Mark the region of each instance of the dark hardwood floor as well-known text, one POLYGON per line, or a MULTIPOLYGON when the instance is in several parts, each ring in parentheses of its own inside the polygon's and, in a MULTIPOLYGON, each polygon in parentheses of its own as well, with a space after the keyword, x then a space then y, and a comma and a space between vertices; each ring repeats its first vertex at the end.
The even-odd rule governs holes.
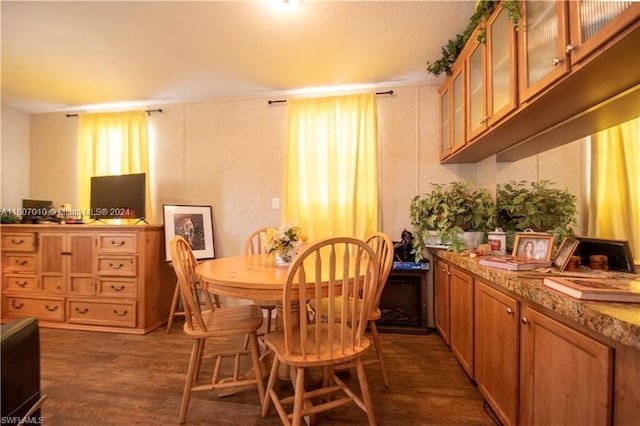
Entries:
MULTIPOLYGON (((42 412, 46 425, 154 425, 178 423, 178 414, 191 345, 191 341, 181 331, 182 322, 178 321, 170 335, 162 328, 143 336, 40 328, 41 350, 42 392, 49 395, 42 412)), ((392 387, 385 389, 378 367, 373 365, 365 366, 378 420, 379 425, 490 425, 495 424, 483 409, 483 399, 436 332, 429 335, 382 334, 392 387)), ((267 418, 261 418, 257 392, 251 389, 229 397, 218 397, 212 392, 193 393, 186 421, 187 425, 277 425, 281 423, 273 406, 267 418)), ((367 425, 365 415, 352 404, 318 415, 318 425, 367 425)), ((229 339, 218 346, 227 348, 242 344, 242 339, 229 339)), ((202 378, 212 371, 211 362, 204 362, 202 378)), ((290 384, 283 381, 278 384, 280 391, 290 391, 290 384)), ((314 373, 308 378, 312 381, 321 379, 314 373)), ((213 350, 215 345, 209 344, 208 349, 213 350)))

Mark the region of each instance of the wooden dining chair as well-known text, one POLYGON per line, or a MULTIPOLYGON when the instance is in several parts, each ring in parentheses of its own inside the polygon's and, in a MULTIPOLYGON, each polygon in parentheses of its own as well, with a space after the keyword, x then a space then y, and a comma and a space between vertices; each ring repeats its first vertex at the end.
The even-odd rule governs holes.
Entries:
MULTIPOLYGON (((263 236, 265 235, 268 228, 264 227, 257 230, 252 233, 245 242, 244 255, 263 254, 267 253, 263 243, 263 236)), ((255 303, 267 312, 264 335, 266 337, 271 330, 272 314, 276 307, 276 302, 274 301, 259 300, 255 303)), ((245 340, 245 348, 247 343, 245 340)))
POLYGON ((275 355, 262 408, 262 416, 266 418, 272 401, 284 425, 300 425, 305 416, 311 416, 352 402, 365 412, 370 426, 376 423, 373 406, 361 358, 370 345, 370 340, 365 337, 364 333, 376 294, 378 278, 378 261, 372 248, 362 240, 345 237, 322 240, 310 245, 297 257, 289 268, 283 292, 283 329, 270 332, 266 342, 275 355), (356 368, 360 391, 359 396, 335 374, 334 366, 353 360, 356 368), (294 386, 294 395, 281 397, 276 393, 275 385, 281 363, 289 368, 294 386), (330 309, 325 321, 310 321, 305 308, 307 300, 318 302, 328 296, 330 309), (306 368, 320 368, 324 369, 324 380, 321 387, 307 391, 304 382, 306 368), (335 305, 340 295, 347 301, 351 295, 360 295, 350 307, 344 302, 339 307, 335 305), (334 312, 340 312, 342 318, 349 318, 348 322, 341 320, 334 312), (290 411, 284 408, 294 404, 290 411))
POLYGON ((253 304, 218 308, 214 307, 204 311, 200 310, 201 294, 196 273, 196 262, 188 242, 182 236, 174 236, 170 242, 171 258, 179 283, 184 305, 185 315, 184 332, 193 339, 192 348, 179 416, 180 425, 185 423, 191 392, 251 385, 257 386, 260 403, 264 401, 265 392, 262 373, 259 359, 260 355, 256 331, 262 326, 263 318, 260 308, 253 304), (216 353, 214 371, 210 381, 204 384, 198 384, 198 375, 202 361, 205 343, 208 339, 225 338, 235 335, 242 336, 249 333, 250 350, 243 349, 229 352, 216 353), (241 375, 239 370, 241 357, 251 355, 253 375, 241 375), (231 377, 222 377, 221 373, 224 358, 232 358, 234 366, 231 377))
MULTIPOLYGON (((372 247, 377 256, 379 268, 379 278, 372 311, 368 319, 369 326, 375 349, 375 357, 371 358, 363 359, 363 365, 379 364, 383 376, 383 380, 385 387, 389 387, 390 385, 388 372, 385 363, 381 344, 375 321, 381 319, 381 311, 379 307, 379 303, 391 269, 393 264, 394 249, 392 239, 387 234, 380 232, 375 232, 366 238, 365 242, 372 247)), ((320 315, 323 321, 326 317, 326 313, 329 308, 329 303, 328 299, 324 298, 319 313, 315 305, 310 304, 310 309, 320 315)), ((349 362, 335 367, 336 371, 340 371, 353 368, 355 366, 353 362, 349 362)), ((353 299, 350 299, 348 303, 353 304, 353 299)), ((335 305, 340 306, 341 300, 335 305)), ((335 315, 340 315, 340 312, 335 312, 335 315)))
MULTIPOLYGON (((176 280, 176 284, 174 290, 166 330, 168 335, 172 331, 174 319, 180 316, 185 317, 185 310, 179 310, 181 304, 184 305, 181 301, 180 292, 180 285, 178 280, 176 280)), ((201 308, 210 309, 221 307, 220 303, 219 296, 215 294, 211 294, 201 287, 199 282, 196 283, 201 293, 200 303, 201 308)), ((194 256, 193 262, 197 264, 197 261, 194 256)))

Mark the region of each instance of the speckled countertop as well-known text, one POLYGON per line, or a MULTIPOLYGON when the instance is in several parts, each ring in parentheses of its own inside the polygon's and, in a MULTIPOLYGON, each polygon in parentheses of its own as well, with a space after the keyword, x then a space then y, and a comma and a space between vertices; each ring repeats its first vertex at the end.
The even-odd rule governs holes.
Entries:
MULTIPOLYGON (((622 344, 640 349, 640 304, 628 303, 593 302, 579 300, 565 295, 547 287, 542 284, 542 279, 545 275, 559 274, 550 270, 544 272, 530 271, 510 271, 478 265, 478 257, 472 258, 464 254, 455 253, 439 249, 430 249, 433 255, 449 262, 471 273, 508 290, 528 301, 544 307, 570 320, 622 344)), ((615 274, 631 277, 639 277, 635 275, 610 272, 594 272, 594 277, 615 274)))

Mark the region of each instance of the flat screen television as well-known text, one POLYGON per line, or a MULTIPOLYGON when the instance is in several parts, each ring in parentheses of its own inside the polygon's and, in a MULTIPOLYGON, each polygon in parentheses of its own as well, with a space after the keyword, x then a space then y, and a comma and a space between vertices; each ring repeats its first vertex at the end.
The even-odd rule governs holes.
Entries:
POLYGON ((145 216, 145 173, 133 174, 91 177, 91 186, 90 217, 95 220, 114 219, 137 219, 144 220, 145 216))

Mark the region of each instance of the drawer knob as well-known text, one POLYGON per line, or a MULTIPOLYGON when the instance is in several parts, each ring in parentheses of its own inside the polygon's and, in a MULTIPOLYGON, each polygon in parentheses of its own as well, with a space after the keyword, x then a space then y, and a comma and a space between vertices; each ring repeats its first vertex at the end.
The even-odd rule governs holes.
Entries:
POLYGON ((15 309, 20 309, 24 307, 24 305, 23 303, 19 303, 19 304, 14 300, 12 300, 11 306, 15 309))
POLYGON ((115 287, 112 283, 111 288, 114 291, 122 291, 126 288, 124 287, 126 286, 122 285, 118 287, 115 287))
POLYGON ((89 309, 87 308, 81 309, 77 307, 76 306, 75 311, 80 314, 84 314, 88 313, 89 309))
POLYGON ((111 269, 117 270, 121 269, 124 265, 122 263, 117 265, 115 265, 111 263, 109 265, 111 269))
POLYGON ((48 306, 50 305, 45 305, 45 307, 48 311, 53 312, 57 311, 58 310, 58 306, 56 305, 52 307, 48 306))
POLYGON ((19 240, 11 239, 12 244, 19 245, 24 243, 24 240, 19 240))
POLYGON ((118 309, 114 309, 113 313, 118 316, 122 317, 127 315, 128 313, 128 311, 126 310, 123 311, 123 313, 120 313, 116 310, 118 309))
POLYGON ((121 242, 113 241, 112 239, 111 243, 113 246, 117 246, 119 247, 125 245, 125 241, 119 241, 121 242))
POLYGON ((15 284, 17 286, 23 288, 27 286, 28 282, 25 281, 23 282, 16 281, 15 284))
POLYGON ((15 262, 17 265, 22 266, 26 265, 29 262, 26 260, 20 260, 16 259, 15 262))

